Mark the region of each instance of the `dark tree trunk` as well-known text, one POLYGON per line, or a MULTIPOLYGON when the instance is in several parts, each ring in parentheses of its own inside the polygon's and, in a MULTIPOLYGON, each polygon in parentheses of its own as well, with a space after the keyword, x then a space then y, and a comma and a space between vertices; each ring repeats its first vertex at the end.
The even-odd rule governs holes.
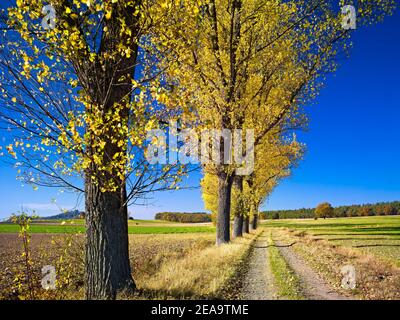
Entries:
MULTIPOLYGON (((86 222, 87 226, 86 237, 86 299, 115 299, 119 292, 133 293, 135 286, 132 276, 129 255, 128 218, 126 182, 121 177, 120 172, 101 172, 93 162, 89 172, 96 177, 95 181, 88 176, 85 182, 86 196, 86 222), (100 190, 101 185, 111 181, 115 187, 115 191, 100 190)), ((100 45, 100 52, 114 54, 121 43, 132 50, 130 57, 126 56, 118 56, 104 64, 100 61, 95 61, 96 65, 93 69, 94 74, 89 79, 94 83, 88 83, 87 90, 93 99, 93 103, 102 107, 105 115, 110 111, 119 114, 121 126, 128 126, 130 117, 131 84, 131 80, 134 76, 138 49, 138 44, 134 39, 140 31, 138 17, 135 13, 139 6, 140 0, 129 4, 113 3, 113 18, 105 21, 105 25, 109 31, 103 35, 100 45), (130 39, 125 35, 121 38, 121 25, 120 18, 124 20, 132 31, 132 38, 130 39), (122 110, 118 105, 126 106, 122 110), (122 78, 126 79, 120 84, 122 78)), ((128 136, 116 127, 110 126, 107 132, 103 157, 103 164, 106 165, 115 159, 115 155, 128 152, 124 146, 120 146, 119 142, 128 140, 128 136)), ((105 118, 103 123, 108 124, 109 119, 105 118)))
POLYGON ((135 288, 135 284, 132 277, 129 256, 128 233, 127 206, 123 204, 124 198, 125 190, 119 190, 122 192, 101 192, 95 184, 88 182, 86 185, 86 227, 87 225, 86 237, 86 299, 115 299, 118 292, 123 292, 132 293, 135 288))
POLYGON ((242 237, 243 235, 243 224, 244 222, 243 215, 236 215, 234 216, 233 231, 233 238, 242 237))
POLYGON ((255 230, 257 229, 258 225, 258 214, 254 214, 253 216, 252 223, 252 229, 255 230))
POLYGON ((230 242, 230 214, 231 200, 232 180, 233 180, 231 176, 221 172, 218 176, 218 207, 216 240, 216 245, 226 244, 230 242))
POLYGON ((244 212, 243 211, 244 209, 242 196, 243 188, 243 177, 239 176, 235 176, 233 184, 235 189, 238 194, 238 198, 237 199, 236 204, 233 210, 234 215, 233 232, 233 238, 242 237, 243 235, 242 231, 243 227, 243 216, 244 212))
POLYGON ((243 225, 242 232, 245 233, 250 233, 249 227, 250 223, 248 215, 247 217, 245 217, 243 221, 243 225))
MULTIPOLYGON (((100 123, 104 124, 104 133, 100 137, 87 126, 87 153, 91 161, 90 166, 85 173, 86 241, 85 273, 86 285, 86 298, 91 299, 114 299, 119 291, 132 291, 136 287, 132 278, 129 256, 126 192, 126 182, 121 171, 107 172, 101 167, 106 167, 115 160, 114 156, 124 154, 128 149, 119 143, 129 141, 127 131, 118 129, 116 125, 112 123, 108 115, 112 114, 120 119, 118 125, 125 126, 134 125, 134 118, 131 114, 132 82, 137 64, 138 40, 143 30, 141 25, 139 12, 141 4, 141 0, 129 2, 118 2, 110 4, 112 11, 112 19, 102 19, 100 29, 107 27, 108 31, 101 33, 97 49, 98 57, 109 56, 106 60, 95 58, 92 63, 86 46, 72 58, 75 71, 86 94, 90 99, 86 111, 89 116, 94 109, 94 105, 101 110, 100 114, 91 114, 97 117, 103 117, 100 123), (104 152, 91 147, 96 138, 102 139, 105 144, 104 152), (120 51, 120 45, 131 50, 130 56, 120 51), (130 29, 131 35, 121 32, 124 24, 130 29), (100 165, 93 161, 95 155, 103 161, 100 165), (115 189, 102 187, 111 181, 115 189)), ((68 19, 68 23, 72 25, 79 20, 68 19)), ((60 5, 56 9, 64 11, 64 7, 60 5)), ((78 24, 77 30, 81 29, 78 24)))

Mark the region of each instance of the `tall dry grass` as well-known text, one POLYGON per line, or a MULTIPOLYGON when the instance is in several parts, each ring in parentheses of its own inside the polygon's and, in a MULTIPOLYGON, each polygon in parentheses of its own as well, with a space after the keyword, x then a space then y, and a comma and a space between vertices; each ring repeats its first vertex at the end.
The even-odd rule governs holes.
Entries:
POLYGON ((156 298, 189 299, 198 298, 202 299, 219 298, 227 298, 229 294, 226 291, 227 286, 235 286, 235 281, 240 281, 237 277, 240 273, 243 263, 249 252, 251 243, 256 236, 253 234, 232 241, 232 243, 224 245, 218 247, 214 246, 199 250, 192 251, 183 257, 166 261, 161 265, 159 271, 149 277, 144 277, 137 280, 138 286, 144 291, 156 298))
MULTIPOLYGON (((233 290, 240 285, 239 273, 249 252, 251 243, 256 234, 247 235, 242 239, 234 240, 231 244, 215 247, 215 236, 211 234, 168 234, 164 235, 130 235, 130 254, 133 273, 138 289, 134 296, 119 296, 120 299, 150 299, 154 298, 169 299, 184 298, 188 299, 199 298, 230 298, 233 290)), ((83 275, 84 239, 82 235, 57 236, 34 234, 32 245, 32 256, 36 278, 37 291, 38 295, 35 299, 84 299, 84 279, 83 275), (41 269, 43 265, 55 265, 57 274, 57 290, 44 291, 40 289, 41 269)), ((0 272, 0 299, 21 299, 26 290, 14 290, 13 281, 15 274, 13 266, 21 266, 19 254, 11 255, 12 252, 18 252, 20 242, 16 235, 4 234, 0 236, 0 255, 10 257, 0 262, 0 266, 4 266, 5 272, 0 272), (5 245, 2 240, 10 245, 5 245)))

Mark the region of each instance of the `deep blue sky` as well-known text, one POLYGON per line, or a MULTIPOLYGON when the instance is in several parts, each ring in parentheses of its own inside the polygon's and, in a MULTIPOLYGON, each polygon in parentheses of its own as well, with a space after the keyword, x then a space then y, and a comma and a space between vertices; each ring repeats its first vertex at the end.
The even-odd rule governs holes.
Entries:
MULTIPOLYGON (((299 135, 300 141, 307 143, 307 154, 292 176, 281 183, 264 206, 269 209, 287 209, 305 207, 313 207, 324 200, 336 205, 400 200, 400 97, 400 15, 398 9, 394 16, 387 18, 384 23, 364 29, 357 30, 354 37, 354 47, 350 59, 344 61, 335 75, 330 77, 315 104, 306 108, 310 118, 309 131, 299 135)), ((34 191, 28 186, 23 187, 15 179, 15 170, 0 163, 0 219, 24 207, 34 209, 43 215, 59 213, 57 206, 50 204, 52 198, 56 198, 60 207, 68 209, 76 206, 75 196, 58 194, 57 190, 41 189, 34 191)), ((133 207, 131 211, 135 217, 152 218, 156 211, 204 211, 200 190, 190 190, 156 194, 147 206, 133 207)), ((199 181, 199 174, 193 174, 190 179, 192 183, 199 181)))

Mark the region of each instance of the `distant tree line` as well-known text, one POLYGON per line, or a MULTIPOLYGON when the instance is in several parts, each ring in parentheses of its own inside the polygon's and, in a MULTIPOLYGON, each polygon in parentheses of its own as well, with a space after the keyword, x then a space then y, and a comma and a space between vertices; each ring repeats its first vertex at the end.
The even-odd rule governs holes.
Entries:
MULTIPOLYGON (((356 205, 344 206, 335 207, 333 213, 333 217, 347 217, 370 216, 396 215, 400 215, 400 201, 396 201, 394 202, 384 202, 373 204, 356 205)), ((296 219, 315 218, 315 209, 311 208, 301 208, 303 209, 291 210, 283 210, 267 211, 261 212, 260 217, 262 219, 296 219)))
POLYGON ((206 213, 188 213, 168 212, 163 212, 155 214, 155 218, 157 220, 161 220, 174 222, 185 223, 196 223, 211 222, 211 215, 206 213))

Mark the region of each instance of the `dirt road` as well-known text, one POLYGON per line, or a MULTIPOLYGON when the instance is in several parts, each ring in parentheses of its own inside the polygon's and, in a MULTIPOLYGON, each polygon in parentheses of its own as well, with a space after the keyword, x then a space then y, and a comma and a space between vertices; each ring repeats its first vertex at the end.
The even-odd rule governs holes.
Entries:
POLYGON ((268 245, 267 238, 264 231, 256 240, 249 259, 248 271, 245 277, 241 295, 242 299, 251 300, 273 300, 277 299, 276 291, 273 282, 273 278, 270 267, 268 245))

